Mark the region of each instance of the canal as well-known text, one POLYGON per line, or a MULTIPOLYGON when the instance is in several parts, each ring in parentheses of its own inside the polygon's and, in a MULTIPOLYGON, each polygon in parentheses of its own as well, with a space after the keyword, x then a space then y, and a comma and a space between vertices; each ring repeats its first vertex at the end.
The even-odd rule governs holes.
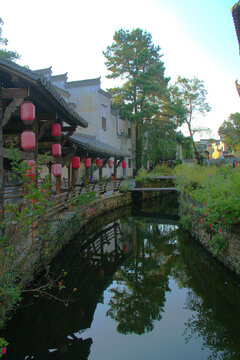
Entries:
POLYGON ((239 279, 210 256, 190 235, 179 228, 177 214, 177 203, 175 198, 167 197, 148 203, 140 203, 134 206, 111 213, 91 224, 73 239, 54 260, 47 273, 42 275, 33 286, 38 287, 54 279, 55 283, 53 289, 43 288, 50 296, 43 297, 38 294, 26 293, 15 315, 7 324, 3 334, 10 344, 4 358, 14 360, 30 359, 105 360, 120 360, 124 359, 139 360, 203 360, 207 359, 240 360, 240 294, 239 279))

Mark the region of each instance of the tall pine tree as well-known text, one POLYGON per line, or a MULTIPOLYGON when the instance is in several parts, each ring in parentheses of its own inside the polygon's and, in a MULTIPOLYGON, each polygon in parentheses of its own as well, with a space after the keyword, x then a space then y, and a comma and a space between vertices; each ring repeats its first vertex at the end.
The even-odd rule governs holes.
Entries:
POLYGON ((107 50, 103 53, 107 60, 105 64, 110 73, 106 78, 114 79, 118 79, 122 82, 121 86, 109 89, 113 96, 113 107, 119 110, 122 117, 127 118, 136 125, 136 165, 137 169, 141 168, 143 161, 143 153, 145 124, 155 118, 159 118, 163 107, 169 99, 167 90, 169 79, 164 76, 165 69, 163 61, 161 60, 160 47, 153 44, 151 34, 138 28, 132 31, 121 29, 114 34, 112 45, 107 47, 107 50))

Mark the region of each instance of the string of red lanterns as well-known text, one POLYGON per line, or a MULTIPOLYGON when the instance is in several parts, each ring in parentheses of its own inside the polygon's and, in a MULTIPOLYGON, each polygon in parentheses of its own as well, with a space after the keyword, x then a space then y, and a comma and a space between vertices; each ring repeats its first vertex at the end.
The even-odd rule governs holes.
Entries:
MULTIPOLYGON (((56 138, 59 138, 61 135, 61 125, 58 123, 53 123, 51 127, 51 135, 56 138)), ((62 165, 58 163, 54 163, 56 164, 52 164, 51 169, 52 174, 56 177, 62 175, 62 165)), ((55 157, 60 157, 62 153, 61 144, 59 143, 56 143, 52 144, 52 155, 55 157)))
MULTIPOLYGON (((33 125, 32 124, 35 118, 35 107, 33 103, 31 102, 25 102, 21 105, 20 112, 20 116, 25 126, 33 125)), ((36 145, 36 140, 35 133, 32 131, 23 131, 21 135, 21 146, 24 151, 30 151, 34 149, 36 145)), ((26 176, 29 178, 35 179, 36 171, 36 162, 33 160, 25 160, 25 161, 27 165, 26 176)))

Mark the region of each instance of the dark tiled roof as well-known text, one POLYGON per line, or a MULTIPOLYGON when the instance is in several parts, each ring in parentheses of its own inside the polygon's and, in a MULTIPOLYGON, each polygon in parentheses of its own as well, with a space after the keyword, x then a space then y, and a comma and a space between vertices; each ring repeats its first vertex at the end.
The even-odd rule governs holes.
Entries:
POLYGON ((88 127, 88 122, 84 119, 70 107, 64 98, 58 93, 53 85, 49 82, 47 78, 40 75, 34 72, 27 68, 21 66, 11 61, 1 58, 0 59, 0 69, 7 72, 11 74, 15 74, 23 78, 31 83, 36 88, 40 87, 43 89, 44 93, 51 103, 55 106, 58 113, 63 115, 64 119, 63 120, 68 123, 72 125, 78 125, 82 127, 88 127))
POLYGON ((239 50, 240 48, 240 1, 238 1, 232 8, 232 14, 236 31, 237 36, 239 45, 239 50))
POLYGON ((113 96, 109 93, 101 89, 99 89, 98 92, 103 95, 111 99, 112 97, 113 96))
POLYGON ((68 73, 67 72, 64 74, 55 75, 51 76, 50 80, 51 78, 51 81, 63 80, 67 81, 67 75, 68 73))
POLYGON ((124 157, 129 157, 129 153, 120 150, 107 144, 101 142, 93 137, 90 136, 77 133, 74 133, 69 139, 69 141, 73 143, 80 148, 88 152, 97 154, 97 156, 108 157, 114 157, 120 159, 124 157))
POLYGON ((99 85, 100 87, 100 79, 102 78, 98 77, 100 78, 89 79, 76 81, 68 82, 66 84, 66 88, 78 87, 85 86, 99 85))

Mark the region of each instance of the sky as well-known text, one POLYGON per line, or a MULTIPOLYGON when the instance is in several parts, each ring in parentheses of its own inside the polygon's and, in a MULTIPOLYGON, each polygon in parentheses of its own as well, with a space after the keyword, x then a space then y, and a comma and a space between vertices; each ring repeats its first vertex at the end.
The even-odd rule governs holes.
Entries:
MULTIPOLYGON (((238 0, 123 0, 119 1, 111 0, 57 0, 9 0, 1 3, 0 16, 4 22, 2 35, 8 39, 8 49, 18 51, 21 56, 20 65, 27 65, 33 70, 46 68, 52 66, 53 75, 68 73, 68 80, 73 81, 101 77, 101 85, 104 90, 113 86, 112 80, 106 79, 107 70, 103 53, 108 46, 112 44, 114 32, 120 29, 130 30, 140 28, 150 33, 155 46, 159 45, 161 49, 162 59, 166 68, 165 75, 170 77, 173 84, 178 75, 189 78, 196 77, 204 81, 205 88, 208 92, 207 100, 212 110, 203 118, 196 119, 196 126, 201 125, 212 129, 211 137, 218 138, 218 127, 227 119, 231 113, 240 112, 240 100, 235 85, 235 80, 240 78, 240 60, 238 43, 231 11, 232 7, 238 0)), ((210 136, 204 134, 205 139, 210 136)))

